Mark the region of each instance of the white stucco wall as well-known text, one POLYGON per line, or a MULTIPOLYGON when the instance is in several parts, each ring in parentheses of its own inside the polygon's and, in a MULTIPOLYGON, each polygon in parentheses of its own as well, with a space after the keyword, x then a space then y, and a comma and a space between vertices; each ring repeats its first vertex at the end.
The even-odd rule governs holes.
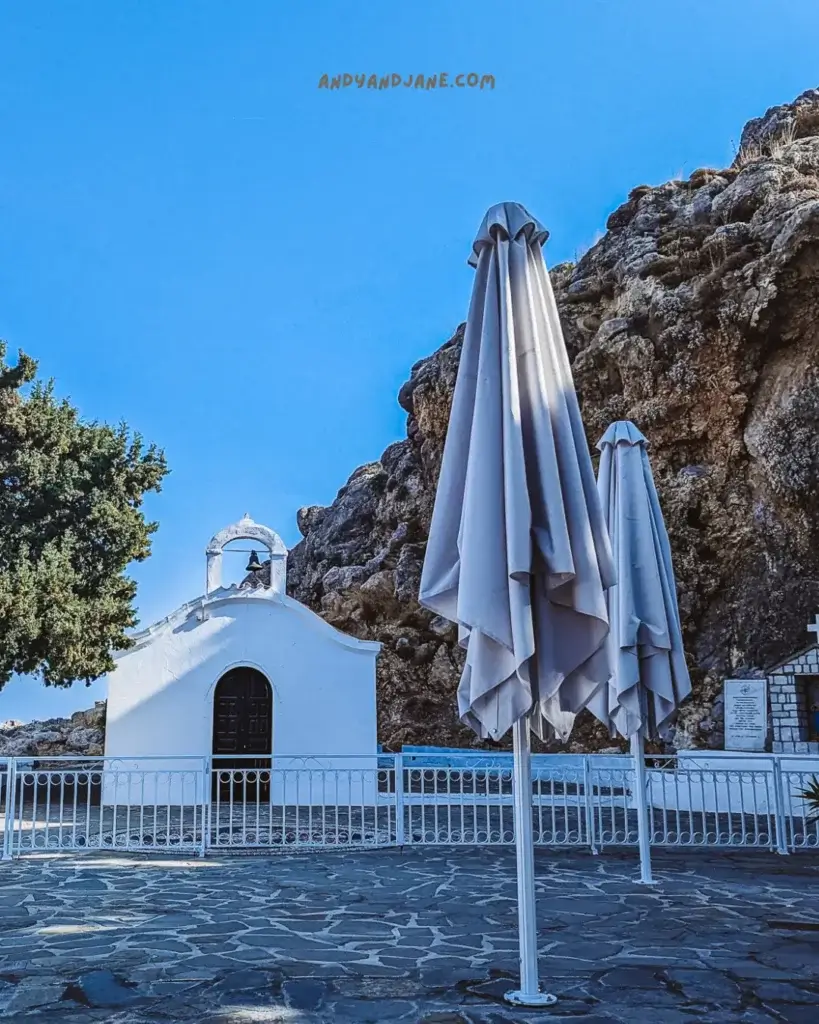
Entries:
POLYGON ((129 783, 123 775, 115 788, 110 777, 103 791, 104 803, 200 802, 208 797, 196 780, 197 759, 211 755, 214 690, 219 679, 232 668, 245 665, 259 670, 269 681, 273 689, 272 742, 274 777, 271 799, 279 803, 297 785, 302 802, 323 803, 325 795, 311 790, 294 772, 299 766, 332 769, 348 780, 340 795, 352 799, 352 790, 366 798, 370 786, 361 787, 362 770, 373 778, 377 748, 375 666, 379 645, 356 640, 339 633, 303 605, 270 591, 238 591, 234 589, 194 602, 140 636, 137 647, 119 657, 115 671, 109 675, 105 755, 108 775, 128 769, 136 772, 129 783), (287 768, 288 792, 281 786, 287 768), (187 779, 168 774, 187 771, 187 779))

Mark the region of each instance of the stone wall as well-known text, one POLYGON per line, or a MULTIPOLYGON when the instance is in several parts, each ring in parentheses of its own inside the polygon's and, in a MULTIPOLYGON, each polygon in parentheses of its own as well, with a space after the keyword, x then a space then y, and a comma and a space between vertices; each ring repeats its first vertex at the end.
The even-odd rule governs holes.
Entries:
POLYGON ((819 742, 809 740, 809 716, 807 678, 819 676, 819 647, 812 648, 776 669, 775 673, 768 677, 773 753, 819 754, 819 742))

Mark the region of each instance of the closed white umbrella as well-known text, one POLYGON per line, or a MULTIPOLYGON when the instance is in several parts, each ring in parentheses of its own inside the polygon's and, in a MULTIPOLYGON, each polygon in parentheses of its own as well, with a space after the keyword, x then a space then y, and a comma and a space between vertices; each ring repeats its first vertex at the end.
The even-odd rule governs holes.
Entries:
POLYGON ((632 422, 619 420, 610 426, 598 444, 601 454, 598 475, 598 489, 609 532, 616 567, 617 583, 608 593, 611 654, 613 669, 610 685, 591 701, 588 708, 615 733, 630 740, 635 762, 635 781, 642 882, 652 884, 646 791, 644 740, 661 738, 662 731, 673 721, 680 703, 692 692, 685 660, 670 545, 646 449, 649 443, 632 422))
POLYGON ((532 806, 529 728, 541 736, 569 736, 575 715, 606 685, 610 675, 606 590, 614 581, 612 558, 554 297, 541 250, 549 232, 520 205, 508 203, 490 208, 480 228, 469 261, 476 273, 420 587, 419 603, 457 624, 466 661, 458 692, 460 718, 482 738, 498 740, 513 729, 515 808, 522 987, 507 998, 532 1006, 555 1001, 538 990, 534 900, 532 806))

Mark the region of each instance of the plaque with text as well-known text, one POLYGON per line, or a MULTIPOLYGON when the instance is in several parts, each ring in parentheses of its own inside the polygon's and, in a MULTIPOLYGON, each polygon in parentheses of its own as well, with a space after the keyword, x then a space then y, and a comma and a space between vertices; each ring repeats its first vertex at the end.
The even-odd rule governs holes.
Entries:
POLYGON ((765 679, 748 679, 746 680, 726 680, 724 684, 724 705, 725 749, 741 751, 765 751, 767 736, 767 684, 765 679))

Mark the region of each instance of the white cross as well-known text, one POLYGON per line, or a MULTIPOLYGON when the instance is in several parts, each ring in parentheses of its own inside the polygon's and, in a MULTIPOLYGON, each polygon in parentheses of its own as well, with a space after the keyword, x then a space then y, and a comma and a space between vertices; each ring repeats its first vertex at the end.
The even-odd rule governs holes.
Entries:
POLYGON ((817 614, 813 623, 808 623, 807 630, 814 633, 815 635, 816 642, 819 642, 819 614, 817 614))

